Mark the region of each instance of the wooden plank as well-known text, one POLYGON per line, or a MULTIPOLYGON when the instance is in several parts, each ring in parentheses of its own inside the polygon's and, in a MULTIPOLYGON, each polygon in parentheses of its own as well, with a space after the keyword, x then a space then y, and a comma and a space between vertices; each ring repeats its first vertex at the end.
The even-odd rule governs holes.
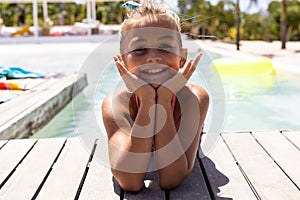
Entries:
POLYGON ((151 186, 149 187, 144 185, 144 186, 141 191, 140 191, 137 193, 133 193, 125 191, 124 194, 124 199, 129 200, 136 200, 145 199, 158 200, 165 199, 165 193, 164 191, 160 189, 158 181, 157 172, 153 171, 155 172, 148 172, 145 178, 144 184, 146 180, 147 184, 150 182, 151 182, 151 186), (152 198, 149 198, 150 197, 152 198))
POLYGON ((294 145, 298 147, 299 151, 300 149, 300 131, 285 131, 281 133, 288 138, 294 145))
POLYGON ((49 79, 46 84, 44 84, 39 88, 33 91, 27 95, 23 95, 11 101, 0 106, 0 111, 3 110, 3 113, 6 113, 5 117, 0 119, 0 139, 20 138, 27 137, 31 135, 38 130, 44 125, 66 105, 72 99, 73 95, 75 95, 85 87, 87 83, 85 76, 81 75, 77 81, 77 74, 73 73, 68 75, 64 74, 59 74, 49 79), (17 103, 21 98, 22 102, 17 103), (9 107, 9 111, 4 112, 9 107), (9 103, 14 104, 10 105, 9 103))
POLYGON ((0 150, 3 146, 3 145, 7 143, 7 140, 0 140, 0 150))
POLYGON ((191 199, 199 199, 203 200, 207 199, 211 199, 210 195, 203 176, 200 166, 197 159, 196 159, 192 173, 175 189, 170 191, 170 199, 174 200, 191 199))
POLYGON ((244 172, 247 177, 254 187, 261 199, 300 199, 300 192, 284 173, 280 169, 274 162, 249 133, 240 133, 238 134, 222 134, 222 136, 225 140, 234 156, 244 172))
POLYGON ((103 147, 99 146, 98 147, 99 143, 97 143, 97 147, 90 165, 85 181, 80 193, 79 199, 82 200, 106 199, 113 200, 119 200, 120 198, 121 190, 119 186, 113 181, 113 177, 110 169, 109 166, 104 166, 104 164, 97 160, 97 155, 101 155, 101 151, 103 151, 103 147))
POLYGON ((282 169, 293 181, 296 185, 297 183, 298 188, 300 188, 300 175, 299 171, 300 161, 300 153, 298 149, 292 144, 278 131, 273 131, 275 132, 254 132, 253 135, 264 148, 271 156, 274 160, 282 169))
POLYGON ((51 167, 63 145, 66 139, 62 138, 54 138, 52 139, 42 139, 38 141, 34 147, 27 156, 25 160, 20 164, 14 173, 1 189, 0 192, 0 199, 16 199, 21 200, 32 199, 39 186, 42 182, 47 173, 51 167))
POLYGON ((26 154, 29 151, 36 141, 35 139, 29 139, 27 140, 11 140, 1 149, 0 154, 0 184, 2 185, 5 180, 15 169, 18 164, 26 154))
POLYGON ((239 169, 235 161, 223 140, 220 137, 213 149, 206 156, 201 159, 210 184, 212 190, 216 199, 220 198, 233 199, 256 199, 254 194, 247 182, 245 178, 239 169))
POLYGON ((81 143, 80 139, 77 137, 68 139, 63 150, 60 155, 57 161, 54 165, 52 170, 49 176, 38 195, 36 199, 62 199, 66 200, 75 198, 78 189, 82 178, 84 174, 90 155, 85 148, 81 143))

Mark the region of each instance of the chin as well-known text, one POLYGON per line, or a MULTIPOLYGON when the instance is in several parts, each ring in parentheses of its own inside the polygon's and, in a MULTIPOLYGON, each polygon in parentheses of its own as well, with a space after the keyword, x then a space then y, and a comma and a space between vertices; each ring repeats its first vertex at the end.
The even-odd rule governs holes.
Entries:
POLYGON ((157 89, 162 85, 157 83, 156 83, 152 83, 150 84, 153 88, 157 89))

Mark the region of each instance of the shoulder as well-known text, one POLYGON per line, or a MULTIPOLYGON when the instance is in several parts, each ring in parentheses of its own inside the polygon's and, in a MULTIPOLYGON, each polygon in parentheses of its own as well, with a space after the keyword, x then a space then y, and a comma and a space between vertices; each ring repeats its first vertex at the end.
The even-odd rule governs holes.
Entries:
POLYGON ((195 83, 188 83, 186 87, 187 87, 190 92, 194 95, 195 95, 195 96, 201 104, 205 104, 208 105, 209 103, 209 95, 205 89, 199 85, 195 83))
POLYGON ((103 114, 106 113, 110 112, 112 107, 112 95, 111 93, 105 97, 102 103, 102 112, 103 114))
POLYGON ((209 98, 209 96, 207 92, 204 88, 199 85, 195 83, 188 83, 187 86, 192 92, 193 93, 197 96, 205 98, 209 98))
POLYGON ((115 94, 111 93, 105 97, 102 103, 102 117, 104 121, 104 123, 108 121, 115 121, 115 120, 123 117, 129 113, 129 109, 130 95, 125 91, 122 92, 118 94, 115 94))
POLYGON ((102 103, 102 117, 104 125, 106 129, 107 131, 108 129, 108 127, 112 127, 113 120, 114 118, 112 102, 112 96, 114 95, 110 94, 108 95, 104 98, 104 99, 102 103))
POLYGON ((102 117, 105 128, 109 137, 110 137, 117 131, 121 128, 127 127, 128 125, 128 117, 129 113, 128 102, 130 99, 130 94, 129 96, 127 92, 122 92, 119 94, 115 95, 111 93, 105 97, 102 103, 102 117))
POLYGON ((124 91, 120 93, 116 95, 115 95, 112 93, 108 94, 104 99, 102 103, 102 109, 103 115, 106 114, 109 116, 112 112, 113 111, 115 112, 124 111, 124 108, 126 104, 128 108, 128 104, 130 100, 130 95, 125 91, 124 91))

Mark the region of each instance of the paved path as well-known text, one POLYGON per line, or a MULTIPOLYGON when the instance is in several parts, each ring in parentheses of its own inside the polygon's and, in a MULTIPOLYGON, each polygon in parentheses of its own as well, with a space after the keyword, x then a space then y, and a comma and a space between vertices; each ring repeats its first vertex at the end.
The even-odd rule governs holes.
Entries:
POLYGON ((227 43, 219 41, 203 40, 198 40, 198 44, 203 47, 212 49, 224 54, 229 55, 238 55, 242 54, 253 55, 266 56, 271 58, 274 66, 276 68, 289 71, 295 73, 300 73, 300 41, 294 42, 287 42, 287 49, 281 51, 281 45, 280 41, 269 42, 259 41, 241 41, 240 51, 236 50, 236 44, 227 43))

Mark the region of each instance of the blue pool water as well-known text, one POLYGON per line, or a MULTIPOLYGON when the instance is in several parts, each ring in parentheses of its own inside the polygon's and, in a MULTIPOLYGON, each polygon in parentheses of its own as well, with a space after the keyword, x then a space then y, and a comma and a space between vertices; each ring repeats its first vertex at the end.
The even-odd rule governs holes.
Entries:
MULTIPOLYGON (((217 129, 221 131, 267 130, 290 129, 300 129, 300 108, 298 105, 300 101, 300 92, 299 75, 296 75, 277 70, 275 74, 270 74, 255 76, 220 76, 211 71, 210 66, 212 60, 219 57, 219 55, 202 50, 192 41, 185 41, 185 45, 189 46, 191 56, 200 51, 204 52, 204 56, 198 66, 197 70, 190 81, 196 82, 204 87, 210 95, 211 103, 207 118, 205 124, 205 129, 210 129, 214 126, 218 126, 217 129)), ((50 123, 37 133, 33 137, 49 137, 70 136, 78 134, 78 121, 86 120, 87 116, 94 116, 101 126, 101 100, 118 85, 121 81, 116 69, 112 62, 112 56, 111 55, 104 65, 108 66, 101 69, 95 83, 95 89, 92 95, 87 95, 84 93, 76 97, 76 101, 75 105, 71 103, 53 119, 50 123)), ((87 66, 97 66, 102 65, 103 60, 93 60, 97 55, 101 54, 116 53, 115 51, 112 52, 104 51, 103 45, 100 49, 94 51, 94 58, 92 54, 86 61, 81 69, 87 66)), ((116 43, 110 43, 109 46, 116 45, 116 43)), ((87 126, 89 126, 88 122, 83 122, 87 126)))

